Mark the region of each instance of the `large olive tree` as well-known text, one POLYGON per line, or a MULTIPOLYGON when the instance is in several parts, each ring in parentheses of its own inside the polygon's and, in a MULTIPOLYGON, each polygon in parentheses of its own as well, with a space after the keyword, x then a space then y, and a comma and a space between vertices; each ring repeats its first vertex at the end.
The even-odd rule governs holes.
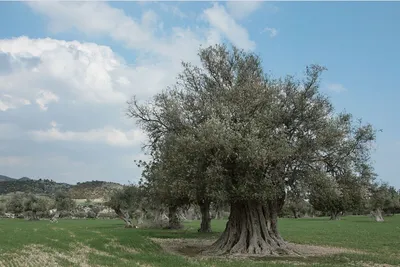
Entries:
POLYGON ((330 101, 318 92, 319 78, 324 68, 314 65, 307 68, 305 78, 299 81, 290 76, 283 79, 272 79, 264 74, 260 60, 255 54, 242 51, 235 48, 229 49, 224 44, 200 49, 199 55, 202 65, 198 67, 183 63, 184 70, 175 85, 156 95, 151 103, 139 104, 135 99, 129 103, 129 115, 136 119, 148 134, 151 149, 160 153, 168 153, 168 149, 179 147, 180 157, 188 160, 179 161, 169 157, 161 158, 168 165, 178 165, 187 167, 187 175, 175 176, 183 191, 188 189, 182 181, 190 181, 207 189, 204 196, 209 194, 207 190, 224 196, 231 206, 230 215, 225 231, 209 250, 218 253, 279 254, 280 252, 291 253, 291 249, 279 234, 277 226, 277 216, 285 201, 285 188, 295 186, 297 182, 305 180, 302 184, 307 184, 309 177, 328 175, 335 178, 344 173, 352 171, 358 162, 369 161, 369 143, 375 139, 375 133, 370 125, 354 125, 350 114, 335 114, 330 101), (200 161, 201 157, 207 157, 206 165, 193 164, 200 161), (193 154, 202 155, 192 162, 193 154), (204 174, 200 178, 192 174, 204 174))

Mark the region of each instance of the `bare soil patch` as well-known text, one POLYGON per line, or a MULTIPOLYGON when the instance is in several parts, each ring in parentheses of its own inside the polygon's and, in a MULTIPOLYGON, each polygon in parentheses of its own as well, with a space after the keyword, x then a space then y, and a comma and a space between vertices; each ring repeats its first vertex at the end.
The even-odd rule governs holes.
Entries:
MULTIPOLYGON (((161 246, 163 250, 167 252, 184 256, 189 257, 196 257, 207 258, 212 257, 233 258, 248 257, 246 258, 258 257, 253 255, 249 256, 250 255, 237 254, 225 256, 221 256, 205 255, 202 252, 216 240, 204 239, 169 239, 151 238, 151 240, 155 242, 161 246)), ((298 258, 310 257, 325 256, 344 253, 359 254, 366 254, 362 251, 343 248, 337 247, 319 246, 311 245, 293 244, 291 243, 287 245, 299 254, 294 256, 290 254, 290 257, 300 257, 298 258)), ((266 257, 264 255, 259 257, 266 257)), ((274 258, 278 258, 275 255, 274 258)))

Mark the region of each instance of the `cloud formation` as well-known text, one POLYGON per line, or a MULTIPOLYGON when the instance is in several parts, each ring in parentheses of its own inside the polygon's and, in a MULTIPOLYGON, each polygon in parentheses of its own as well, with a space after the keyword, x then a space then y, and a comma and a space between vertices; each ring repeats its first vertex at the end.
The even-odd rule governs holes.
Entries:
POLYGON ((233 17, 232 18, 223 6, 216 3, 212 7, 205 10, 204 14, 210 25, 214 27, 219 31, 224 34, 227 39, 235 45, 240 48, 247 50, 254 50, 256 46, 255 42, 250 39, 247 30, 236 22, 233 17))
POLYGON ((277 36, 278 32, 278 30, 274 28, 268 27, 267 27, 263 29, 261 33, 263 33, 268 32, 270 37, 272 38, 276 36, 277 36))
POLYGON ((48 176, 56 180, 71 182, 94 179, 113 180, 121 182, 134 181, 141 173, 135 166, 132 160, 146 158, 140 148, 146 137, 135 125, 124 116, 126 101, 134 94, 140 99, 146 99, 175 82, 175 78, 180 71, 182 60, 200 64, 197 53, 200 46, 214 45, 226 39, 242 49, 255 50, 255 42, 251 40, 246 29, 238 23, 239 17, 233 13, 231 6, 229 13, 223 5, 215 4, 194 13, 186 14, 176 6, 168 4, 160 9, 182 21, 196 14, 199 24, 193 27, 169 25, 167 29, 161 16, 146 5, 140 5, 140 15, 134 16, 105 2, 66 2, 44 1, 26 3, 35 13, 46 18, 47 26, 51 37, 34 38, 22 36, 0 40, 0 139, 7 142, 0 142, 0 164, 4 173, 14 177, 27 176, 48 176), (65 40, 61 37, 66 32, 84 36, 85 41, 65 40), (127 51, 133 55, 125 58, 127 51), (22 168, 15 168, 19 163, 22 168))
POLYGON ((8 94, 3 94, 0 99, 0 111, 6 111, 10 109, 14 109, 24 105, 29 105, 32 103, 28 100, 23 98, 15 97, 12 96, 8 94))
POLYGON ((226 4, 228 10, 232 17, 236 19, 243 19, 249 16, 263 5, 263 1, 227 1, 226 4))

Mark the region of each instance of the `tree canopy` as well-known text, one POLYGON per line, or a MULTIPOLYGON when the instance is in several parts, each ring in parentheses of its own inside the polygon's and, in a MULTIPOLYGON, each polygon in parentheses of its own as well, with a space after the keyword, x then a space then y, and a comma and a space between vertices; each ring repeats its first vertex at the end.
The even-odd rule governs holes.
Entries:
POLYGON ((370 124, 355 123, 349 113, 335 113, 332 105, 328 98, 319 92, 320 75, 326 69, 317 65, 307 66, 304 78, 300 80, 290 76, 276 79, 264 74, 260 58, 256 54, 223 45, 217 45, 200 49, 199 54, 201 66, 183 63, 183 70, 177 79, 177 83, 158 94, 148 103, 140 103, 135 97, 129 103, 128 115, 135 118, 148 135, 149 141, 148 147, 152 158, 151 165, 158 170, 157 180, 164 189, 176 196, 187 196, 191 199, 209 199, 222 198, 230 203, 231 211, 225 232, 209 251, 221 253, 277 254, 282 251, 291 252, 277 230, 277 216, 285 201, 285 189, 300 184, 309 186, 315 183, 318 176, 338 180, 345 178, 354 181, 363 175, 359 166, 369 166, 370 143, 375 140, 375 132, 370 124))

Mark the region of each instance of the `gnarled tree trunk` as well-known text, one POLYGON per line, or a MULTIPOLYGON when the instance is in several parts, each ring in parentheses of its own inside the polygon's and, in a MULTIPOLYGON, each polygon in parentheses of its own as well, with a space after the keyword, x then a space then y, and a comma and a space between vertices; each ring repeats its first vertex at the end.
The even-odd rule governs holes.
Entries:
POLYGON ((133 228, 132 220, 130 218, 128 213, 124 214, 121 209, 115 209, 115 211, 119 218, 123 220, 125 223, 125 228, 133 228))
POLYGON ((178 212, 178 207, 174 205, 175 206, 169 206, 168 214, 169 222, 168 228, 171 229, 179 229, 183 228, 183 226, 180 221, 179 219, 178 212))
POLYGON ((277 228, 277 223, 278 213, 282 206, 281 204, 274 201, 265 205, 255 202, 245 201, 231 203, 231 212, 223 235, 205 252, 212 253, 223 254, 228 253, 232 254, 239 253, 246 254, 269 255, 294 254, 280 235, 277 228))
POLYGON ((60 212, 58 211, 56 211, 54 215, 50 220, 53 224, 53 222, 58 222, 58 218, 60 217, 60 212))
POLYGON ((384 220, 383 216, 382 215, 382 211, 378 208, 376 209, 372 212, 372 213, 374 217, 376 222, 383 222, 384 220))
POLYGON ((212 204, 208 201, 204 200, 199 202, 200 209, 201 213, 201 225, 199 230, 197 231, 202 232, 211 232, 211 223, 210 204, 212 204))
POLYGON ((292 209, 292 212, 295 219, 299 218, 298 214, 296 209, 292 209))
POLYGON ((140 213, 139 217, 137 221, 138 225, 142 225, 144 223, 145 213, 144 211, 140 211, 140 213))
POLYGON ((37 217, 37 213, 38 212, 34 211, 32 213, 32 220, 39 220, 38 215, 37 217))
POLYGON ((339 212, 333 211, 332 211, 330 215, 330 220, 339 220, 339 212))

